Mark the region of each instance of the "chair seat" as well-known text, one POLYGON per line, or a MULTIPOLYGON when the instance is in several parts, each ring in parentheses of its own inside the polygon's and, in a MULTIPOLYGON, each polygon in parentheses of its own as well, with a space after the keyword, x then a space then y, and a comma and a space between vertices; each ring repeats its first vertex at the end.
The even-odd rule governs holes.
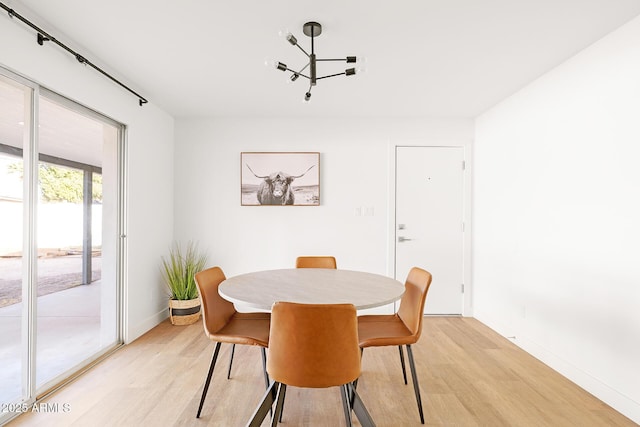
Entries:
POLYGON ((359 346, 362 348, 377 346, 393 346, 410 345, 417 342, 415 335, 407 327, 397 314, 392 315, 364 315, 358 317, 358 326, 359 346))
POLYGON ((212 334, 208 334, 208 338, 215 341, 234 344, 253 345, 268 347, 269 339, 270 313, 244 313, 236 312, 226 325, 221 329, 212 334))

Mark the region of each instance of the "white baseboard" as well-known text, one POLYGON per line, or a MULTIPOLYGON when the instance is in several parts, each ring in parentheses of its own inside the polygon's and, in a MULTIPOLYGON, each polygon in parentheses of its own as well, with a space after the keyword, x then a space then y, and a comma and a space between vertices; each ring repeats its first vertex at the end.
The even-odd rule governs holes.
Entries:
POLYGON ((635 422, 640 424, 640 403, 619 392, 588 373, 578 368, 566 360, 559 357, 551 351, 515 331, 509 326, 491 316, 476 310, 475 318, 525 351, 541 361, 585 390, 635 422))
POLYGON ((162 322, 169 317, 169 312, 167 307, 135 325, 130 325, 130 324, 125 327, 125 335, 124 340, 125 344, 129 344, 162 322))

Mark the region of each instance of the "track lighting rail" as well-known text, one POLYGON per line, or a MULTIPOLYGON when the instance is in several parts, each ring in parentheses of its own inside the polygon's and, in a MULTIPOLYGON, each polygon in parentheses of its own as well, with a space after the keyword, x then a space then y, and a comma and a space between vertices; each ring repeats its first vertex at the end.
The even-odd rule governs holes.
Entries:
POLYGON ((52 36, 19 14, 13 9, 0 2, 0 8, 4 9, 8 14, 10 18, 16 18, 37 32, 37 43, 42 47, 46 41, 54 43, 75 57, 76 60, 80 63, 91 67, 138 98, 140 107, 141 106, 149 101, 130 88, 94 64, 86 58, 52 36))

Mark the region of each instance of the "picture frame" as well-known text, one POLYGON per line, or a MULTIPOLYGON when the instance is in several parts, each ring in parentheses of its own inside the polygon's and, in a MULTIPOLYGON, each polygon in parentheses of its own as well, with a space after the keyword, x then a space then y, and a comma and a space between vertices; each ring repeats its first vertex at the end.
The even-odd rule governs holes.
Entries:
POLYGON ((241 152, 241 206, 320 206, 320 152, 241 152))

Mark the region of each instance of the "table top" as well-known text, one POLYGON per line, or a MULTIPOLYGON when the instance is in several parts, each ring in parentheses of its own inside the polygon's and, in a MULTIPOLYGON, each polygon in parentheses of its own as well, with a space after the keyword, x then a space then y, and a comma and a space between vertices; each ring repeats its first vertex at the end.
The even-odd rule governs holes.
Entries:
POLYGON ((219 294, 229 301, 251 308, 270 311, 275 302, 282 301, 313 304, 327 304, 352 303, 358 310, 382 306, 400 299, 404 291, 404 285, 397 280, 381 275, 364 272, 335 269, 298 268, 294 269, 271 270, 248 273, 229 278, 222 282, 219 287, 219 294))

